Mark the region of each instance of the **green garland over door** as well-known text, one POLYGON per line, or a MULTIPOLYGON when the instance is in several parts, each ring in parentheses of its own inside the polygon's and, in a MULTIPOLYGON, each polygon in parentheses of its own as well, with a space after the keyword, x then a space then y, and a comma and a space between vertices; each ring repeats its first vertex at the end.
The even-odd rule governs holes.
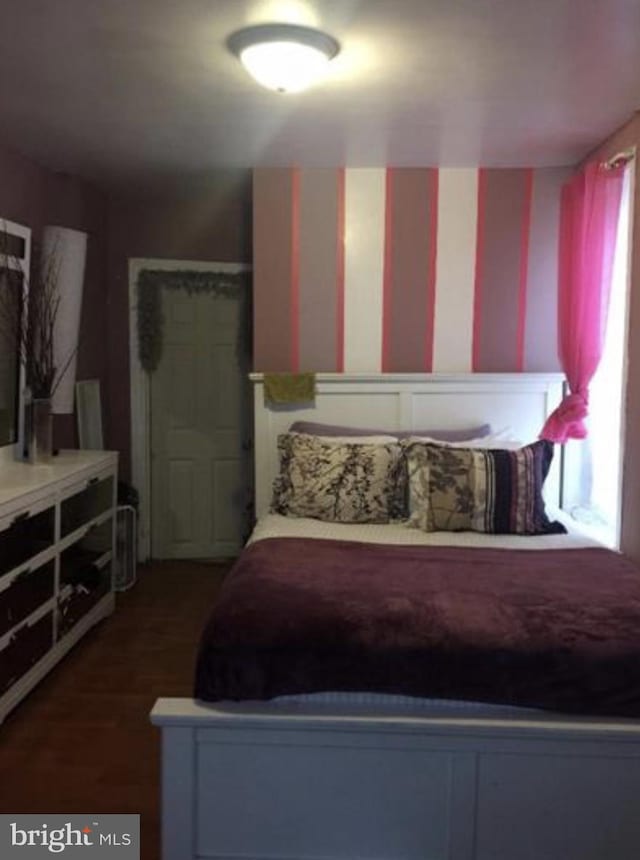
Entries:
POLYGON ((164 321, 162 289, 183 290, 191 294, 207 293, 226 298, 237 298, 241 305, 241 323, 238 334, 238 357, 241 365, 249 368, 251 356, 251 272, 237 272, 178 270, 173 271, 144 269, 139 274, 137 284, 137 324, 139 361, 144 371, 150 374, 156 370, 161 360, 163 351, 164 321))

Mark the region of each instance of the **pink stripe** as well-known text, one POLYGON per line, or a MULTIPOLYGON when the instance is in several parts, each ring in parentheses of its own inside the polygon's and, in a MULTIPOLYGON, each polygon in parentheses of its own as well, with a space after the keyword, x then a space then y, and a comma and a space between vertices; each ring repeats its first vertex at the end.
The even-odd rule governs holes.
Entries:
POLYGON ((427 314, 425 338, 425 347, 424 368, 425 372, 432 372, 433 366, 434 333, 435 321, 435 301, 436 279, 437 248, 438 210, 439 178, 438 168, 434 168, 430 172, 429 178, 430 213, 429 238, 429 253, 427 283, 427 314))
POLYGON ((528 277, 529 247, 533 192, 533 169, 529 168, 527 172, 525 183, 525 194, 521 241, 521 254, 518 315, 517 352, 517 369, 521 372, 524 366, 526 317, 528 277))
POLYGON ((336 303, 336 370, 340 373, 344 371, 344 335, 345 313, 345 169, 341 167, 338 171, 337 202, 337 243, 336 266, 337 270, 336 303))
POLYGON ((291 329, 291 369, 293 373, 299 371, 299 342, 300 338, 299 323, 299 199, 299 189, 300 181, 298 168, 293 168, 291 179, 291 283, 290 323, 291 329))
POLYGON ((484 203, 486 191, 487 176, 485 168, 480 168, 478 172, 478 197, 477 220, 476 256, 475 273, 474 296, 473 329, 472 362, 472 370, 477 371, 480 359, 481 306, 482 302, 482 262, 483 258, 485 225, 484 221, 485 211, 484 203))
POLYGON ((392 205, 393 183, 393 168, 387 168, 385 184, 385 238, 384 261, 383 290, 382 350, 382 372, 387 372, 389 368, 390 337, 392 300, 391 289, 392 267, 392 247, 393 209, 392 205))

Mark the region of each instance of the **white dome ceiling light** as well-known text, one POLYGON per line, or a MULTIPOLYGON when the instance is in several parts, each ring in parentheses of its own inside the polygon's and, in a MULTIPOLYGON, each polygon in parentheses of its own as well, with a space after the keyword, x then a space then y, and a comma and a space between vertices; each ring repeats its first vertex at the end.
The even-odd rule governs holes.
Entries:
POLYGON ((309 27, 290 24, 265 24, 245 28, 232 34, 227 43, 230 50, 237 56, 254 79, 264 87, 281 92, 298 92, 307 88, 320 79, 325 72, 329 62, 340 50, 340 44, 329 35, 309 27))

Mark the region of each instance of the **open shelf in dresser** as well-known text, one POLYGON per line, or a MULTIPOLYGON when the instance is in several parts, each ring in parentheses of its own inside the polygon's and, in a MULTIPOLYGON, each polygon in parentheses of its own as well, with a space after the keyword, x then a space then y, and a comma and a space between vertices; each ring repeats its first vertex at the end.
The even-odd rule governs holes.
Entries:
POLYGON ((117 476, 117 453, 98 451, 64 451, 46 465, 13 462, 0 464, 0 721, 94 624, 114 610, 113 573, 117 476))

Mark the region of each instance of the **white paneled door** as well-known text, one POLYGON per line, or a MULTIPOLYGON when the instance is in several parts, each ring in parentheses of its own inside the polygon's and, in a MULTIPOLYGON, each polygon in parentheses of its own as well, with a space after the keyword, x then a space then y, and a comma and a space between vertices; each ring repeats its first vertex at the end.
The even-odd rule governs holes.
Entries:
POLYGON ((242 544, 245 525, 248 472, 243 444, 247 439, 248 417, 246 383, 238 352, 238 334, 241 323, 240 301, 206 293, 190 294, 183 290, 163 289, 164 322, 163 353, 159 367, 151 376, 151 459, 152 501, 151 520, 152 552, 153 558, 211 558, 237 554, 242 544))

